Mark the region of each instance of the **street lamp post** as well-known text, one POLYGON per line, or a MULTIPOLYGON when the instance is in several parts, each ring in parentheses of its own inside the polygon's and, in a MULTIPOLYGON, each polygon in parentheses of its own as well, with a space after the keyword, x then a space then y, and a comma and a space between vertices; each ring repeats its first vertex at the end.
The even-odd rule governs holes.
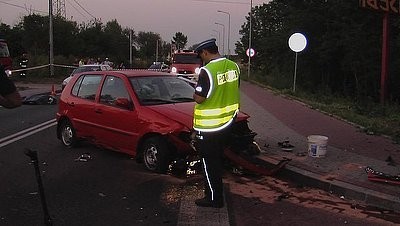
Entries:
POLYGON ((218 33, 218 43, 220 43, 220 31, 213 29, 214 32, 218 33))
POLYGON ((221 10, 216 11, 222 13, 229 15, 228 16, 228 36, 227 40, 228 44, 228 58, 230 58, 230 14, 231 13, 227 12, 221 10))
POLYGON ((216 25, 219 25, 223 27, 223 42, 222 40, 223 52, 222 50, 223 54, 224 55, 225 55, 225 51, 224 47, 225 47, 224 43, 225 39, 225 25, 221 24, 222 23, 215 22, 216 25))

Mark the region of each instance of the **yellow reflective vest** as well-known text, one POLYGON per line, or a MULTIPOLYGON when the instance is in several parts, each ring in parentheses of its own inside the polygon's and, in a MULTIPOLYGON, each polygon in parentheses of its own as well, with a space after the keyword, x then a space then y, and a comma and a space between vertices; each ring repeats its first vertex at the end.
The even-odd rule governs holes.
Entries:
POLYGON ((205 101, 200 104, 196 104, 194 110, 194 122, 193 120, 194 129, 198 131, 212 132, 221 130, 229 125, 233 120, 239 110, 239 102, 240 98, 239 89, 239 77, 240 71, 238 65, 234 62, 225 58, 221 58, 210 61, 207 65, 200 69, 206 71, 208 75, 210 83, 210 88, 205 101))

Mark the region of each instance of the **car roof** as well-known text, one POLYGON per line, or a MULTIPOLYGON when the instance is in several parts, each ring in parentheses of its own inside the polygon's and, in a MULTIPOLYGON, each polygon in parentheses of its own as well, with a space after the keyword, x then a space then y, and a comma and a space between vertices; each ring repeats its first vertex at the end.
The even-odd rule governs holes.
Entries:
POLYGON ((78 67, 86 67, 90 66, 90 67, 94 66, 98 66, 105 65, 107 64, 85 64, 78 67))
POLYGON ((127 77, 145 77, 164 76, 175 77, 177 76, 166 72, 163 72, 155 71, 144 69, 127 69, 125 70, 118 70, 102 71, 98 71, 82 72, 82 74, 99 74, 99 73, 111 75, 114 74, 122 74, 126 76, 127 77))

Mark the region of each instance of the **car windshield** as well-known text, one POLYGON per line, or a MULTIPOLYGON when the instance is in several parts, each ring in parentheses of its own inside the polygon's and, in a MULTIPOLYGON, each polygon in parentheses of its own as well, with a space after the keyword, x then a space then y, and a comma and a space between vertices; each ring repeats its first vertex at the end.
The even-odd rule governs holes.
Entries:
POLYGON ((175 64, 201 64, 201 59, 199 58, 197 58, 197 54, 175 54, 173 60, 175 64))
POLYGON ((129 79, 135 92, 138 98, 142 105, 154 105, 175 103, 188 102, 194 102, 193 98, 194 88, 187 83, 187 82, 176 77, 168 76, 149 76, 145 77, 133 77, 129 79))

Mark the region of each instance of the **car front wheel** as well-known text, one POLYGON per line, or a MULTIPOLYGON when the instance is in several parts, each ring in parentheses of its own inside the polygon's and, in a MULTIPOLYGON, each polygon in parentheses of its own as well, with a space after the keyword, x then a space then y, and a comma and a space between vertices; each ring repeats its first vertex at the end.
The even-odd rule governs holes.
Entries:
POLYGON ((168 146, 165 140, 161 137, 153 137, 148 139, 144 142, 142 151, 143 155, 143 161, 147 169, 154 172, 161 173, 166 173, 170 162, 170 151, 168 150, 168 146))
POLYGON ((75 130, 70 121, 66 120, 64 120, 61 125, 60 128, 61 140, 63 144, 67 147, 72 147, 76 145, 77 140, 75 130))

